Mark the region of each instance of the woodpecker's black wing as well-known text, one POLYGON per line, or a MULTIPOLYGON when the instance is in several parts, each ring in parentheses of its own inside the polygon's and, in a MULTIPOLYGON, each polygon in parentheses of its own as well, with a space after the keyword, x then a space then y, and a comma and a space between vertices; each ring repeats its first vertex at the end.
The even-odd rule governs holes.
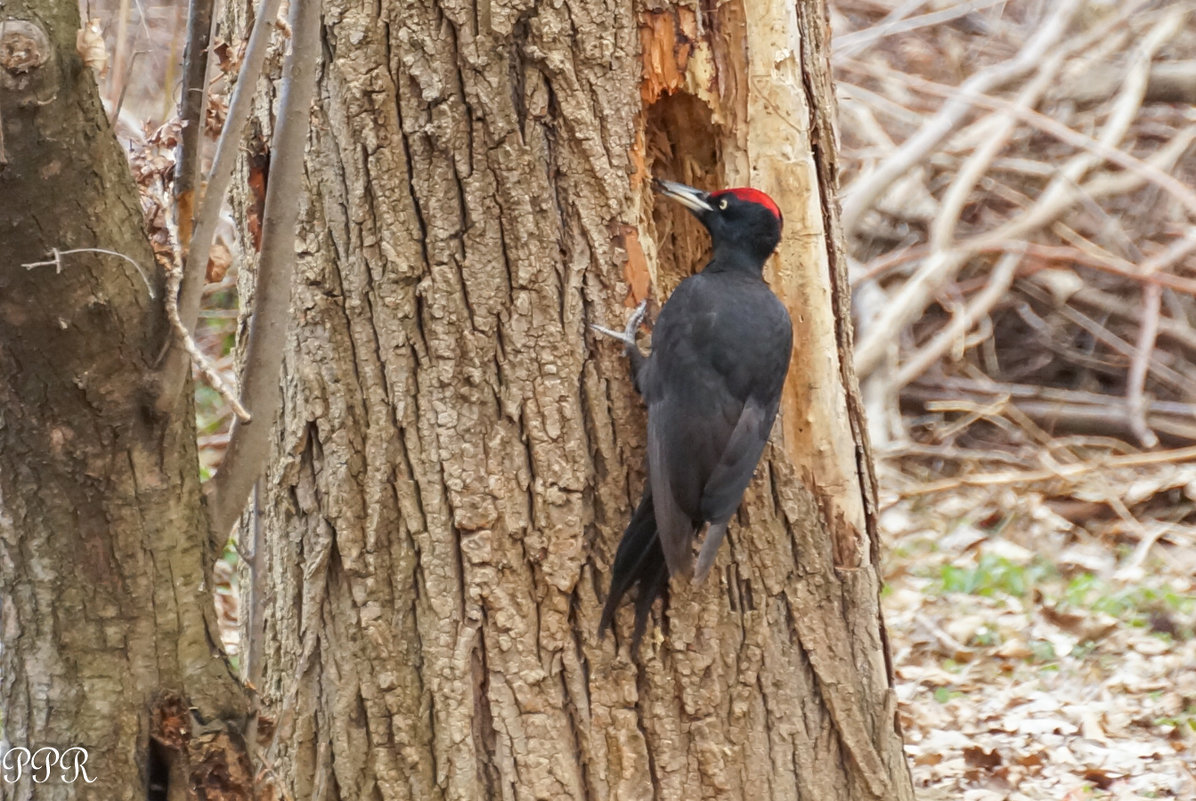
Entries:
POLYGON ((759 277, 741 272, 723 272, 710 268, 683 281, 665 305, 653 333, 652 353, 641 374, 641 384, 648 407, 648 461, 659 539, 671 575, 689 575, 692 570, 692 537, 703 522, 724 523, 734 514, 751 479, 775 418, 791 350, 791 325, 787 311, 759 277))

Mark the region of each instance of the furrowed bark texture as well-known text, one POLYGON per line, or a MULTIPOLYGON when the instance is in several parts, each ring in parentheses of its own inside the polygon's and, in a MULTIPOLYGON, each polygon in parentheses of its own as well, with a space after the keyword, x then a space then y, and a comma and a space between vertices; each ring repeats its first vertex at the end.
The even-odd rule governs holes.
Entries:
POLYGON ((268 758, 297 799, 912 799, 885 661, 869 462, 850 370, 847 298, 832 190, 836 179, 823 4, 641 5, 612 1, 380 3, 328 0, 325 9, 325 47, 308 164, 312 201, 306 208, 280 434, 259 523, 267 527, 266 682, 279 727, 268 758), (598 642, 595 631, 617 541, 643 485, 643 412, 617 345, 593 339, 587 323, 621 324, 626 308, 647 295, 657 302, 704 261, 705 234, 683 211, 653 202, 648 173, 708 187, 755 184, 781 201, 786 237, 769 279, 791 308, 798 335, 782 421, 706 586, 676 586, 639 653, 629 650, 630 609, 620 615, 615 638, 598 642))
POLYGON ((71 2, 9 2, 0 9, 0 119, 6 163, 0 166, 0 633, 0 715, 6 747, 86 748, 89 784, 81 774, 66 784, 56 766, 35 785, 27 767, 15 783, 11 755, 0 780, 5 799, 145 799, 151 736, 166 737, 155 770, 176 780, 172 799, 184 799, 184 783, 203 790, 216 772, 226 799, 239 798, 236 781, 248 778, 231 750, 202 751, 201 738, 228 740, 224 724, 244 718, 244 701, 215 644, 219 642, 205 569, 212 562, 200 500, 192 402, 184 396, 165 417, 147 413, 151 391, 144 382, 168 332, 161 304, 163 283, 145 235, 139 201, 127 163, 106 121, 91 72, 81 65, 75 47, 79 5, 71 2), (134 267, 117 256, 91 252, 63 253, 58 266, 24 266, 77 248, 105 248, 135 260, 155 287, 154 301, 134 267), (207 727, 201 735, 186 710, 192 705, 207 727))

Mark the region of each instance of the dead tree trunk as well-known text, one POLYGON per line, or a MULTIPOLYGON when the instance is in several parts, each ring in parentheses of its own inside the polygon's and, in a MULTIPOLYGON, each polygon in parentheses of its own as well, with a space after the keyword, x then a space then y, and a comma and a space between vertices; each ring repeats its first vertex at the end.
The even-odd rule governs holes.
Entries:
POLYGON ((639 4, 601 0, 503 4, 464 0, 380 4, 327 0, 324 56, 308 167, 310 183, 280 435, 258 524, 266 527, 265 692, 273 701, 279 729, 267 757, 297 799, 911 799, 881 621, 872 474, 851 368, 847 290, 834 195, 836 173, 825 10, 822 2, 639 4), (638 654, 629 650, 630 612, 618 618, 616 637, 600 643, 595 633, 615 546, 643 483, 643 414, 617 347, 593 339, 588 322, 613 322, 639 298, 662 299, 703 260, 704 234, 683 212, 653 203, 648 173, 708 188, 752 184, 775 196, 786 215, 785 239, 768 277, 792 310, 796 343, 782 420, 707 585, 679 587, 638 654))
POLYGON ((200 498, 193 404, 185 395, 168 415, 151 414, 153 364, 169 331, 162 305, 163 283, 144 231, 141 208, 128 166, 100 106, 93 77, 77 55, 78 3, 14 0, 0 8, 0 473, 0 723, 8 753, 0 768, 4 798, 145 800, 147 780, 174 779, 172 799, 183 799, 185 784, 201 790, 215 774, 229 800, 248 787, 248 776, 227 736, 245 717, 245 702, 220 653, 208 575, 213 560, 200 498), (33 773, 18 749, 86 749, 85 776, 68 764, 33 773))

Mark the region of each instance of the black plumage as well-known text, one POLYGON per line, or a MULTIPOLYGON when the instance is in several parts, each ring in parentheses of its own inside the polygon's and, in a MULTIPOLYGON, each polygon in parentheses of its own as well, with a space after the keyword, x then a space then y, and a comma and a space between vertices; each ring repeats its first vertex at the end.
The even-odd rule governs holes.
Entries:
POLYGON ((774 202, 761 191, 743 188, 707 193, 674 182, 656 181, 658 190, 688 207, 710 232, 714 254, 703 271, 684 280, 667 300, 654 327, 651 356, 644 357, 633 339, 643 306, 623 333, 598 329, 624 341, 636 383, 648 407, 648 484, 621 541, 613 564, 611 586, 600 623, 600 634, 610 625, 620 598, 637 584, 635 640, 641 637, 653 600, 666 590, 670 576, 695 576, 700 582, 709 571, 730 519, 738 507, 758 463, 776 415, 792 344, 791 322, 785 307, 764 283, 761 269, 781 238, 782 216, 774 202), (692 541, 705 523, 711 524, 694 568, 692 541))

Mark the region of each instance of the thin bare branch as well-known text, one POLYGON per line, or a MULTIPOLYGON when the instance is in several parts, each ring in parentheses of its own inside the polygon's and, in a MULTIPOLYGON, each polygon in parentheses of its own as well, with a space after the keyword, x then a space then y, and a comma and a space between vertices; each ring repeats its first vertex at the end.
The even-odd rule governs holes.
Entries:
MULTIPOLYGON (((961 413, 968 416, 936 429, 936 435, 940 440, 949 439, 982 417, 998 425, 1006 418, 1016 422, 1037 446, 1036 452, 1059 450, 1061 442, 1057 437, 1063 432, 1098 432, 1107 436, 1131 436, 1124 399, 1114 395, 1031 385, 996 382, 990 379, 974 380, 945 376, 932 380, 923 379, 906 387, 902 395, 905 400, 922 404, 928 411, 961 413)), ((1173 440, 1196 442, 1196 405, 1148 398, 1145 404, 1146 423, 1150 429, 1173 440)), ((1110 440, 1101 447, 1116 449, 1120 443, 1110 440)), ((1095 444, 1089 439, 1087 451, 1095 444)))
POLYGON ((1004 297, 1012 284, 1023 255, 1020 251, 1008 252, 999 259, 985 288, 968 305, 964 311, 956 315, 933 339, 904 362, 895 377, 896 387, 902 387, 915 380, 945 353, 1004 297))
MULTIPOLYGON (((206 269, 225 194, 231 179, 241 139, 269 47, 270 38, 278 15, 280 0, 261 0, 231 98, 224 126, 220 136, 186 257, 186 265, 178 302, 179 316, 186 331, 194 330, 197 320, 205 282, 206 269)), ((184 383, 188 362, 186 355, 177 347, 171 346, 160 367, 161 391, 158 401, 159 410, 169 409, 184 383)))
POLYGON ((290 315, 290 298, 295 255, 295 238, 300 196, 303 190, 305 153, 320 50, 321 2, 310 0, 291 4, 292 47, 284 65, 277 123, 274 138, 274 164, 267 187, 260 258, 254 290, 254 309, 250 319, 242 381, 243 401, 256 419, 250 424, 234 421, 226 454, 220 469, 206 487, 214 537, 222 539, 233 526, 269 456, 270 436, 281 398, 280 371, 290 315))
MULTIPOLYGON (((986 121, 983 141, 961 167, 943 197, 940 210, 932 223, 930 231, 930 245, 932 250, 944 250, 952 244, 960 216, 971 192, 1009 140, 1017 125, 1017 116, 1011 111, 999 112, 986 121)), ((1042 66, 1022 90, 1014 102, 1017 108, 1032 108, 1055 80, 1064 60, 1062 51, 1044 60, 1042 66)))
POLYGON ((834 40, 832 50, 833 58, 849 57, 873 45, 883 38, 946 23, 984 9, 1006 2, 1008 0, 971 0, 971 1, 913 17, 893 19, 892 15, 874 26, 839 37, 834 40))
MULTIPOLYGON (((1103 291, 1094 287, 1084 287, 1070 297, 1070 302, 1086 306, 1131 322, 1137 319, 1121 297, 1103 291)), ((1187 350, 1189 360, 1196 359, 1196 332, 1185 322, 1180 322, 1167 318, 1161 318, 1159 322, 1159 336, 1187 350)))
POLYGON ((1024 484, 1071 478, 1090 472, 1121 467, 1132 467, 1155 464, 1188 462, 1196 459, 1196 445, 1167 451, 1160 451, 1109 457, 1098 460, 1060 466, 1053 470, 1021 471, 971 475, 931 482, 902 492, 901 496, 910 497, 936 493, 954 489, 963 486, 995 486, 1024 484))
MULTIPOLYGON (((1070 306, 1064 304, 1057 307, 1057 313, 1063 318, 1083 329, 1096 340, 1104 344, 1112 351, 1118 354, 1128 364, 1133 359, 1135 352, 1134 346, 1112 332, 1089 316, 1070 306)), ((1196 380, 1168 366, 1152 355, 1148 360, 1149 372, 1163 383, 1196 398, 1196 380)), ((1042 301, 1047 301, 1038 287, 1027 287, 1023 289, 1032 296, 1038 295, 1042 301)), ((1063 344, 1055 343, 1055 348, 1064 349, 1063 344)))
MULTIPOLYGON (((1148 426, 1146 420, 1145 383, 1159 329, 1162 293, 1162 287, 1156 283, 1146 284, 1143 291, 1141 321, 1134 353, 1127 379, 1126 402, 1130 426, 1144 447, 1155 447, 1158 443, 1158 438, 1148 426)), ((1178 240, 1166 249, 1141 265, 1141 272, 1145 275, 1151 275, 1170 266, 1196 250, 1196 237, 1190 231, 1188 236, 1178 240)))
MULTIPOLYGON (((910 385, 909 390, 918 401, 928 402, 946 396, 977 396, 982 399, 976 402, 988 403, 994 397, 1006 397, 1018 404, 1031 401, 1058 407, 1102 407, 1117 406, 1121 399, 1116 396, 1103 393, 1026 384, 997 382, 986 377, 979 380, 944 375, 931 380, 925 377, 915 384, 910 385)), ((1151 399, 1148 404, 1150 413, 1189 417, 1196 421, 1196 404, 1151 399)))
MULTIPOLYGON (((1152 66, 1146 97, 1149 102, 1160 102, 1196 104, 1196 60, 1158 62, 1152 66)), ((1081 106, 1099 103, 1115 92, 1121 81, 1121 71, 1113 64, 1093 63, 1092 69, 1085 71, 1080 82, 1075 87, 1068 87, 1066 96, 1081 106)))
POLYGON ((1144 287, 1140 328, 1127 378, 1126 395, 1127 422, 1141 444, 1148 449, 1158 445, 1158 437, 1149 427, 1146 420, 1145 380, 1148 372, 1158 330, 1162 289, 1156 284, 1149 284, 1144 287))
POLYGON ((181 243, 185 254, 192 230, 195 193, 199 178, 203 124, 207 98, 206 81, 213 16, 214 0, 189 0, 187 38, 184 52, 183 75, 179 112, 181 126, 173 189, 177 224, 181 243))

